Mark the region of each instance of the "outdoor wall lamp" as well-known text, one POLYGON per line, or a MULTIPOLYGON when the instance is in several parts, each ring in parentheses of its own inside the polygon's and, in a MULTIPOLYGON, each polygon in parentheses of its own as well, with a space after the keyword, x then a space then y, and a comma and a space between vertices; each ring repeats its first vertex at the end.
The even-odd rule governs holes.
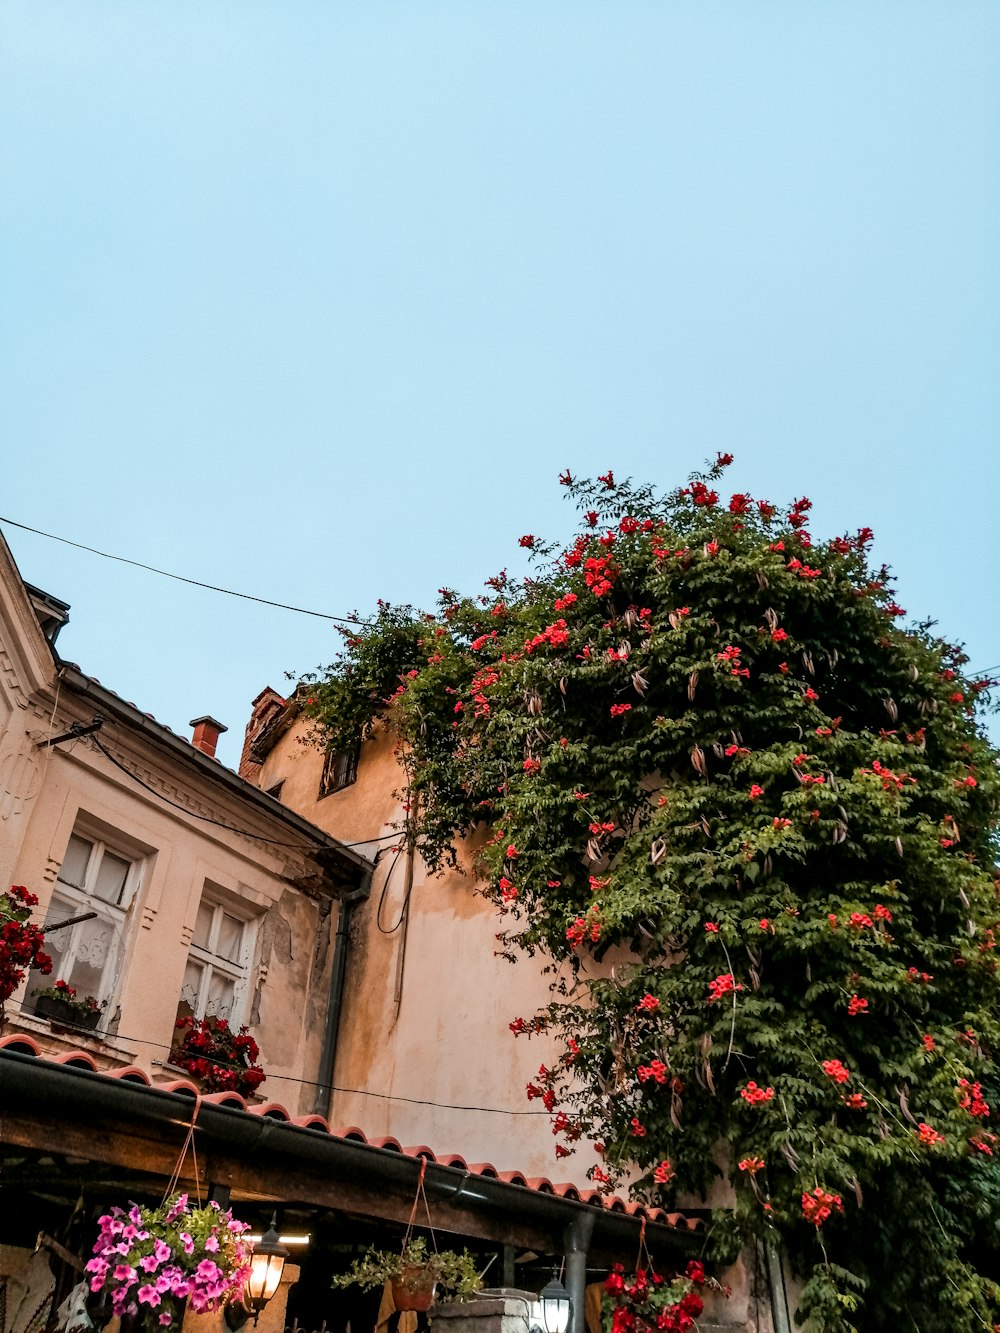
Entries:
POLYGON ((243 1301, 245 1308, 253 1313, 255 1325, 260 1313, 277 1291, 289 1250, 281 1243, 277 1230, 277 1219, 275 1215, 267 1232, 254 1244, 251 1259, 251 1272, 244 1286, 243 1301))
POLYGON ((545 1333, 566 1333, 570 1320, 572 1301, 566 1289, 555 1273, 539 1294, 537 1305, 540 1309, 541 1326, 545 1333))

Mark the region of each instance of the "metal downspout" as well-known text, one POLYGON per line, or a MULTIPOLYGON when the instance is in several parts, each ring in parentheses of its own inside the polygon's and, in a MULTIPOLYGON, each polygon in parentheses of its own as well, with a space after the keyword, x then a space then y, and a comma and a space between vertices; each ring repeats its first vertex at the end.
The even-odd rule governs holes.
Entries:
POLYGON ((785 1285, 780 1254, 776 1242, 770 1239, 766 1243, 766 1252, 773 1325, 775 1333, 790 1333, 790 1326, 785 1285))
POLYGON ((576 1217, 564 1232, 566 1271, 566 1287, 571 1299, 571 1319, 569 1333, 585 1333, 585 1300, 587 1257, 595 1220, 593 1214, 583 1214, 576 1217))
POLYGON ((347 959, 351 910, 355 902, 367 897, 370 887, 370 875, 361 890, 354 894, 347 895, 340 900, 338 919, 331 970, 330 993, 313 1112, 329 1118, 332 1112, 334 1073, 339 1037, 347 959))

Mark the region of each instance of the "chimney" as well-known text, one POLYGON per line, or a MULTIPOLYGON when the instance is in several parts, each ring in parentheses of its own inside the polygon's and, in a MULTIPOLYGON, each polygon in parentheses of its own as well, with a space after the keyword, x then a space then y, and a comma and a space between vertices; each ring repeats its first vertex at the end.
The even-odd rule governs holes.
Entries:
POLYGON ((217 743, 220 735, 228 730, 227 727, 210 716, 206 715, 192 720, 189 724, 194 729, 191 741, 192 745, 210 757, 215 757, 217 743))

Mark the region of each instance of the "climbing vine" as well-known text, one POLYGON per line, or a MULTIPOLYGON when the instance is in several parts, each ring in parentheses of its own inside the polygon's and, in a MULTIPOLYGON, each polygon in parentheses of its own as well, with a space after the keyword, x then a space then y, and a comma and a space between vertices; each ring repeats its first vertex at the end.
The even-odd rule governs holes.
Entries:
POLYGON ((711 1241, 720 1257, 751 1237, 782 1238, 803 1277, 799 1315, 815 1331, 915 1327, 926 1333, 994 1327, 1000 1271, 1000 1146, 994 1132, 1000 1012, 995 947, 1000 915, 996 874, 997 758, 976 722, 992 683, 968 676, 965 656, 923 624, 904 629, 887 570, 870 567, 870 530, 822 541, 810 536, 808 499, 783 507, 717 491, 730 456, 668 495, 614 480, 561 478, 583 515, 579 534, 563 549, 523 535, 536 573, 520 583, 501 572, 478 600, 443 589, 434 615, 382 604, 325 675, 307 684, 308 709, 329 749, 356 743, 383 717, 392 721, 409 796, 409 830, 431 868, 445 866, 470 828, 486 826, 481 885, 498 908, 500 949, 511 956, 542 951, 560 966, 549 1007, 511 1021, 515 1035, 555 1034, 564 1054, 526 1089, 551 1112, 558 1157, 586 1151, 593 1182, 668 1204, 677 1191, 704 1193, 720 1174, 732 1184, 733 1206, 715 1212, 711 1241))

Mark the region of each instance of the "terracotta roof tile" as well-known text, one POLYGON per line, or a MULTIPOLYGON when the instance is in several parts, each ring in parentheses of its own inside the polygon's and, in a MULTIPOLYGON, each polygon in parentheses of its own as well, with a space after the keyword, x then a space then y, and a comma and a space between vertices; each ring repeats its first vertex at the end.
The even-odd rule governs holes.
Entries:
MULTIPOLYGON (((369 1138, 360 1127, 351 1125, 332 1129, 325 1118, 317 1114, 292 1117, 282 1104, 272 1101, 250 1106, 235 1091, 207 1094, 202 1100, 241 1112, 286 1122, 348 1142, 353 1142, 415 1158, 421 1157, 438 1164, 543 1193, 550 1194, 612 1212, 637 1217, 672 1229, 692 1231, 704 1225, 700 1218, 603 1195, 599 1191, 566 1183, 555 1184, 546 1177, 527 1177, 519 1171, 500 1171, 490 1162, 468 1163, 461 1154, 435 1153, 427 1144, 403 1148, 397 1138, 390 1136, 369 1138)), ((89 1052, 72 1050, 53 1057, 43 1055, 37 1042, 27 1034, 12 1034, 0 1039, 0 1050, 6 1049, 121 1080, 145 1083, 154 1090, 197 1098, 201 1095, 195 1084, 186 1078, 152 1083, 144 1071, 132 1064, 101 1072, 89 1052)))

